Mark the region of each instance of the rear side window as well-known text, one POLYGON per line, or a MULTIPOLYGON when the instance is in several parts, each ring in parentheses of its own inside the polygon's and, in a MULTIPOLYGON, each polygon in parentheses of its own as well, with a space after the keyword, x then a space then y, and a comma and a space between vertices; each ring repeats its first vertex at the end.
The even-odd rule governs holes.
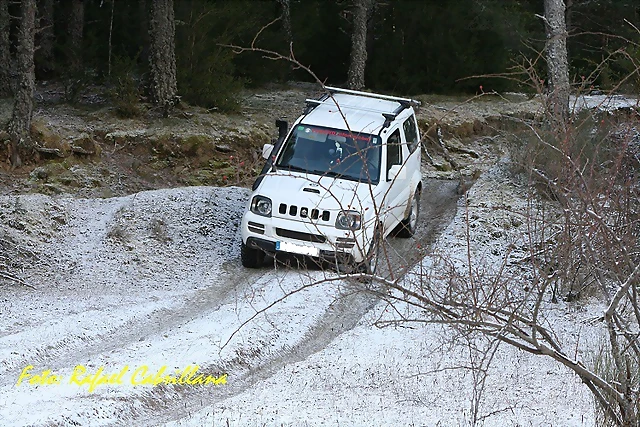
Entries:
POLYGON ((387 173, 393 165, 402 165, 401 142, 399 128, 389 136, 387 143, 387 173))
POLYGON ((409 150, 412 154, 418 146, 418 136, 417 129, 414 116, 410 116, 403 124, 403 128, 409 150))

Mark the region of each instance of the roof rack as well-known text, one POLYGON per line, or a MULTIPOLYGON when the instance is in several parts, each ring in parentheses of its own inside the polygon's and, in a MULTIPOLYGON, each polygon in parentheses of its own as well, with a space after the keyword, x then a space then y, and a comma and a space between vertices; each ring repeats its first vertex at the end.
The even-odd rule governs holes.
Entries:
MULTIPOLYGON (((396 118, 400 113, 411 106, 417 106, 421 105, 421 102, 416 100, 374 93, 358 91, 354 90, 337 88, 337 87, 324 86, 326 92, 320 99, 306 99, 305 101, 306 105, 303 114, 306 115, 312 111, 318 106, 323 104, 330 98, 333 93, 341 93, 394 101, 400 104, 393 112, 380 112, 386 120, 383 125, 383 129, 389 126, 396 118)), ((351 108, 357 107, 350 105, 351 108)))
MULTIPOLYGON (((404 98, 380 94, 333 87, 328 86, 324 86, 324 89, 330 93, 343 93, 379 99, 389 100, 399 102, 400 105, 392 112, 381 112, 385 120, 383 125, 383 129, 388 127, 396 118, 400 113, 411 106, 417 106, 421 105, 421 102, 410 98, 404 98)), ((307 108, 314 108, 329 97, 325 95, 322 99, 323 100, 316 103, 309 102, 313 100, 307 100, 307 108)))
POLYGON ((404 98, 386 95, 354 90, 338 88, 336 87, 324 86, 324 89, 330 92, 335 93, 341 93, 350 94, 375 98, 396 101, 402 103, 400 104, 406 103, 417 106, 421 105, 421 102, 413 99, 408 98, 404 98))
POLYGON ((319 105, 321 105, 325 100, 329 98, 329 94, 325 93, 320 99, 306 99, 305 102, 305 109, 303 112, 304 115, 308 114, 319 105))

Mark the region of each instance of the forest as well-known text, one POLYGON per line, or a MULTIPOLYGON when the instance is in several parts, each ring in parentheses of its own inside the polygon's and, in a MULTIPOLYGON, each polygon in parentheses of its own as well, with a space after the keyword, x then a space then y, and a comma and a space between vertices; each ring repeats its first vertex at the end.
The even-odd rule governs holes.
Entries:
MULTIPOLYGON (((367 89, 410 95, 424 93, 453 94, 472 94, 479 90, 514 91, 531 91, 520 74, 524 63, 533 63, 542 77, 547 70, 540 57, 545 41, 543 0, 462 0, 451 2, 435 0, 368 0, 369 4, 366 15, 366 69, 364 83, 367 89)), ((237 105, 234 95, 241 88, 291 80, 310 80, 307 72, 283 61, 268 60, 256 52, 237 53, 227 45, 249 46, 259 31, 256 46, 288 55, 291 49, 298 61, 311 69, 322 81, 335 85, 345 85, 351 57, 351 38, 358 2, 350 0, 178 0, 174 2, 176 71, 179 96, 189 104, 232 111, 237 105)), ((150 0, 39 0, 36 21, 35 75, 38 81, 59 80, 67 82, 69 100, 84 84, 103 84, 115 88, 111 93, 120 100, 135 100, 148 94, 150 0)), ((609 90, 634 68, 629 60, 613 54, 621 49, 633 58, 640 55, 637 29, 640 24, 640 2, 636 0, 570 0, 566 2, 567 39, 571 82, 582 84, 587 75, 589 86, 609 90), (601 64, 611 54, 613 59, 601 64)), ((4 73, 14 74, 21 2, 9 1, 8 13, 9 61, 3 61, 4 73)), ((636 77, 626 80, 622 91, 635 91, 640 81, 636 77)))

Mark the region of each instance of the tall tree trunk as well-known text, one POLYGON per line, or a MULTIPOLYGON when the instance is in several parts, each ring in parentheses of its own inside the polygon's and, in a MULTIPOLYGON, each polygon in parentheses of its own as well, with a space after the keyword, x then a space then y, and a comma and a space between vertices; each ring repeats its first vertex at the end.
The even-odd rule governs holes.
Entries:
POLYGON ((290 5, 290 0, 278 0, 281 6, 282 10, 282 15, 281 13, 283 28, 287 44, 287 51, 290 51, 293 41, 292 26, 291 22, 290 5))
POLYGON ((557 130, 564 130, 569 116, 569 98, 570 90, 568 64, 567 43, 566 45, 567 35, 565 17, 565 5, 564 0, 544 0, 545 16, 545 24, 547 37, 546 56, 548 71, 548 86, 549 92, 547 102, 548 111, 555 126, 557 126, 557 130))
POLYGON ((109 28, 108 47, 108 72, 107 74, 109 78, 111 78, 112 62, 112 46, 113 26, 114 16, 115 4, 115 0, 111 0, 109 28))
POLYGON ((34 48, 36 5, 35 0, 21 0, 21 20, 19 28, 16 62, 17 66, 19 83, 16 91, 12 117, 8 125, 8 132, 11 138, 11 162, 13 166, 21 166, 20 154, 31 150, 31 143, 29 135, 33 110, 33 97, 35 86, 34 48))
POLYGON ((364 76, 367 57, 366 43, 367 41, 367 22, 374 0, 355 0, 355 14, 353 23, 352 40, 351 60, 348 75, 348 88, 357 90, 364 87, 364 76))
POLYGON ((37 39, 38 49, 38 53, 36 56, 36 67, 38 72, 45 76, 49 76, 53 70, 54 60, 54 55, 53 51, 54 43, 54 0, 39 0, 38 12, 40 16, 39 23, 39 31, 37 39))
POLYGON ((10 39, 9 40, 10 18, 7 1, 1 1, 0 4, 0 97, 10 96, 12 93, 11 70, 10 39))
POLYGON ((70 39, 70 49, 71 53, 70 64, 72 73, 78 73, 82 68, 82 52, 83 40, 84 18, 84 5, 83 0, 72 0, 71 13, 68 30, 70 39))
POLYGON ((150 58, 151 92, 154 102, 163 107, 165 116, 167 116, 170 108, 175 103, 177 92, 175 46, 175 26, 173 0, 154 0, 151 4, 150 33, 150 58))

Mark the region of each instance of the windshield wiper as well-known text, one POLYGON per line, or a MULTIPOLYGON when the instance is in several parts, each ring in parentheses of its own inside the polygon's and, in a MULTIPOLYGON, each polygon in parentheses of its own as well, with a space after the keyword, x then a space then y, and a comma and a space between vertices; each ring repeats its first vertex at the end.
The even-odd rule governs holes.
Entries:
POLYGON ((311 173, 316 174, 322 176, 327 176, 341 178, 345 178, 350 179, 351 177, 334 171, 328 170, 329 171, 319 170, 315 170, 310 172, 311 173))
POLYGON ((350 180, 354 180, 354 178, 348 175, 345 175, 334 171, 328 170, 308 170, 301 167, 290 165, 285 166, 279 165, 281 166, 275 166, 277 169, 284 170, 313 174, 321 176, 326 176, 346 179, 350 180))
POLYGON ((283 166, 281 165, 275 165, 274 167, 277 169, 299 172, 308 172, 307 170, 301 167, 290 165, 283 166))

